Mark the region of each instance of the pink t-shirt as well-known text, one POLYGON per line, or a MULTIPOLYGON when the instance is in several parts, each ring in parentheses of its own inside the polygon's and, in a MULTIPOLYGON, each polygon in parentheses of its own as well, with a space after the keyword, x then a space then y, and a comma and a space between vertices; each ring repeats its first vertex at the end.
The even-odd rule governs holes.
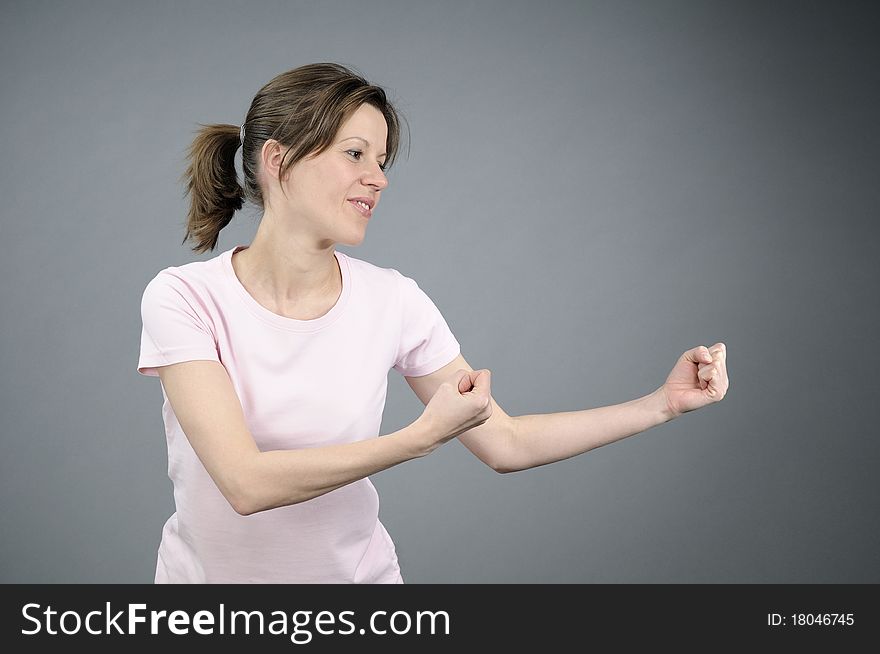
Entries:
MULTIPOLYGON (((261 451, 317 447, 378 437, 387 392, 387 374, 392 367, 405 376, 424 376, 451 362, 460 352, 459 344, 436 306, 411 278, 335 251, 342 275, 342 292, 336 304, 325 315, 309 321, 278 316, 257 302, 242 285, 232 266, 232 253, 247 246, 237 246, 211 259, 163 269, 144 288, 141 309, 143 323, 138 373, 157 377, 156 367, 189 360, 218 360, 227 370, 241 403, 249 430, 261 451)), ((402 583, 394 544, 378 517, 379 497, 368 477, 307 501, 245 516, 236 513, 207 473, 182 430, 163 389, 163 415, 176 511, 165 523, 158 552, 155 583, 402 583)))

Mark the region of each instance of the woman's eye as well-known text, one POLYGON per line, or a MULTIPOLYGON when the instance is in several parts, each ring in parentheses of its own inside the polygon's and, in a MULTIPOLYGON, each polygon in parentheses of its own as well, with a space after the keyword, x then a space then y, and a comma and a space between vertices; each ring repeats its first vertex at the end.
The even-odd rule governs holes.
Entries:
MULTIPOLYGON (((362 155, 362 152, 357 150, 349 150, 346 152, 351 154, 351 155, 357 159, 362 155)), ((380 169, 384 172, 386 169, 386 165, 380 163, 379 165, 380 169)))

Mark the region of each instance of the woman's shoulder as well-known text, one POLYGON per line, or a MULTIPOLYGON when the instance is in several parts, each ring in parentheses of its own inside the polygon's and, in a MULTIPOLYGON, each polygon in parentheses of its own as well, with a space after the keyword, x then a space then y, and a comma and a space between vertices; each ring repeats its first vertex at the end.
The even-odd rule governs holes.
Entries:
POLYGON ((210 259, 169 266, 161 269, 146 283, 143 293, 144 302, 149 297, 159 302, 171 300, 179 301, 184 300, 189 304, 200 305, 210 304, 209 298, 216 296, 224 286, 223 279, 225 272, 222 264, 221 255, 210 259))
POLYGON ((373 284, 386 287, 395 286, 398 282, 398 278, 403 276, 398 270, 390 267, 386 267, 358 258, 337 250, 347 261, 351 271, 354 274, 360 279, 373 284))
POLYGON ((165 267, 156 273, 149 283, 172 283, 176 281, 182 283, 192 283, 207 282, 221 277, 225 274, 223 258, 229 253, 225 252, 208 259, 189 262, 165 267))

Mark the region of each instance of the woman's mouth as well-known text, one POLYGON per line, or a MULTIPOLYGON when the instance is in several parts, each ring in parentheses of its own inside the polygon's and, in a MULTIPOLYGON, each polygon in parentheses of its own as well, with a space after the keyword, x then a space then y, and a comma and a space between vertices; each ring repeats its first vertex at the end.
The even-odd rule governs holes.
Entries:
POLYGON ((348 200, 362 216, 369 218, 372 213, 371 209, 364 203, 358 201, 352 200, 348 200))

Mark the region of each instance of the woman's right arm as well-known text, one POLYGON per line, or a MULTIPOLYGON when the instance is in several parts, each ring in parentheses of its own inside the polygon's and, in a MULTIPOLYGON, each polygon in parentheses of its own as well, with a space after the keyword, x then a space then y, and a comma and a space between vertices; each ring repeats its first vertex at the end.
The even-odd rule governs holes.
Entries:
POLYGON ((195 452, 221 492, 238 514, 247 515, 308 500, 408 460, 426 455, 455 436, 486 421, 491 414, 487 374, 484 382, 471 384, 469 380, 442 385, 419 419, 406 427, 387 435, 352 443, 294 450, 260 451, 247 427, 240 401, 225 368, 218 361, 197 360, 157 367, 158 374, 175 415, 195 452), (460 392, 470 387, 472 392, 460 392))

